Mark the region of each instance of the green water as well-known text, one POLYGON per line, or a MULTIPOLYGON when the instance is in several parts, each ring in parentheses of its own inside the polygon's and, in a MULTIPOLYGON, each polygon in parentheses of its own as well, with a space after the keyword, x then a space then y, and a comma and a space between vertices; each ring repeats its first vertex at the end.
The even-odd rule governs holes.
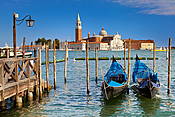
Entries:
MULTIPOLYGON (((175 61, 174 63, 175 57, 175 51, 172 52, 172 71, 171 90, 171 94, 167 96, 167 67, 166 52, 157 52, 157 57, 160 59, 156 61, 156 67, 161 84, 160 94, 154 99, 148 99, 135 94, 130 89, 130 93, 122 95, 115 99, 111 100, 107 102, 102 99, 100 87, 101 86, 102 78, 101 70, 106 73, 110 65, 111 61, 107 60, 99 61, 99 77, 97 86, 95 80, 95 61, 90 61, 90 95, 86 95, 86 74, 85 61, 73 61, 73 58, 80 57, 85 57, 85 52, 74 51, 76 52, 69 52, 68 76, 67 80, 67 84, 64 84, 64 76, 63 78, 64 63, 57 63, 57 90, 55 91, 52 89, 49 94, 45 96, 43 100, 39 102, 37 100, 28 106, 26 106, 21 109, 11 109, 0 113, 0 117, 7 117, 5 116, 14 117, 19 117, 17 116, 26 117, 41 117, 39 116, 46 117, 68 117, 72 116, 79 117, 77 116, 84 117, 99 117, 99 116, 103 117, 110 116, 114 117, 119 116, 144 116, 148 117, 153 116, 161 117, 170 116, 175 116, 175 61)), ((118 57, 123 57, 123 52, 116 52, 100 51, 99 57, 110 57, 114 55, 118 57)), ((152 57, 152 51, 132 51, 132 57, 134 57, 136 53, 141 57, 152 57)), ((53 66, 51 63, 49 67, 49 75, 50 83, 53 84, 53 66)), ((57 51, 57 59, 62 59, 64 56, 64 51, 57 51)), ((142 61, 150 67, 152 67, 153 60, 148 61, 144 60, 142 61)), ((44 79, 45 77, 45 66, 42 66, 42 73, 44 79)), ((90 58, 95 56, 93 51, 90 51, 90 58)), ((52 62, 53 55, 50 51, 50 59, 52 62)), ((131 66, 133 69, 134 60, 131 60, 131 66)), ((43 51, 42 56, 43 62, 45 56, 43 51)), ((120 63, 123 65, 123 61, 117 61, 120 63)))

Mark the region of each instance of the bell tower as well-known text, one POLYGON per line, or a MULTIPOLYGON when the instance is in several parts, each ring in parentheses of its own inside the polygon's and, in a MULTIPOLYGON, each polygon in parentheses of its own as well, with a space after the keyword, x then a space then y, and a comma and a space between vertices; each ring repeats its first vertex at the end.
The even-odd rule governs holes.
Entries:
POLYGON ((78 14, 76 22, 75 36, 75 40, 76 42, 80 42, 82 39, 82 29, 81 22, 79 14, 78 14))

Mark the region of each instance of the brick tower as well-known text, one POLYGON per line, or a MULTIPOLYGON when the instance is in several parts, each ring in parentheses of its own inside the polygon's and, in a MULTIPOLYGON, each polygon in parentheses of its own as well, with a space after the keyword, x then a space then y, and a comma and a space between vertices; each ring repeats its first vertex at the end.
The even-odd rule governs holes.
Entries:
POLYGON ((76 23, 75 36, 75 40, 76 42, 80 42, 82 39, 82 29, 81 22, 79 14, 78 14, 76 23))

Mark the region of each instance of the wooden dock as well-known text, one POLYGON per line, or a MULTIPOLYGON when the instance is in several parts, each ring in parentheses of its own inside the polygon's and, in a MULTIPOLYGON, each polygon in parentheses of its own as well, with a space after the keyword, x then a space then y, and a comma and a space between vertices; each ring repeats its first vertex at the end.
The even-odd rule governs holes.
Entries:
POLYGON ((43 82, 40 77, 41 77, 39 69, 41 64, 40 60, 38 57, 34 57, 32 58, 8 58, 0 59, 0 100, 1 104, 7 99, 13 97, 15 97, 16 101, 18 107, 22 106, 22 101, 22 97, 28 95, 29 100, 33 100, 33 93, 35 93, 38 97, 40 93, 41 95, 39 88, 45 89, 45 86, 43 82), (38 85, 41 84, 41 87, 38 85), (20 99, 21 101, 19 101, 20 99), (40 80, 42 81, 39 81, 40 80))

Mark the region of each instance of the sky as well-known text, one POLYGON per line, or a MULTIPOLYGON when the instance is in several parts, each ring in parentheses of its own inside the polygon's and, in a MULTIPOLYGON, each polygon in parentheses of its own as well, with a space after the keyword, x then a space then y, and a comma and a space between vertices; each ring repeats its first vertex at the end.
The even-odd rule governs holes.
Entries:
POLYGON ((62 41, 68 40, 69 41, 75 41, 75 24, 77 15, 79 12, 82 23, 83 37, 87 36, 88 32, 98 34, 103 26, 107 32, 112 35, 118 32, 122 35, 122 39, 132 38, 138 40, 146 40, 148 39, 155 40, 157 46, 168 46, 168 38, 174 38, 172 46, 175 46, 175 32, 175 0, 0 0, 0 46, 4 46, 5 44, 12 45, 13 40, 12 25, 12 16, 14 12, 20 14, 18 19, 22 19, 25 15, 31 15, 32 19, 36 20, 34 27, 27 27, 25 22, 17 26, 17 45, 20 46, 25 36, 27 44, 38 39, 43 37, 47 39, 59 39, 62 41))

